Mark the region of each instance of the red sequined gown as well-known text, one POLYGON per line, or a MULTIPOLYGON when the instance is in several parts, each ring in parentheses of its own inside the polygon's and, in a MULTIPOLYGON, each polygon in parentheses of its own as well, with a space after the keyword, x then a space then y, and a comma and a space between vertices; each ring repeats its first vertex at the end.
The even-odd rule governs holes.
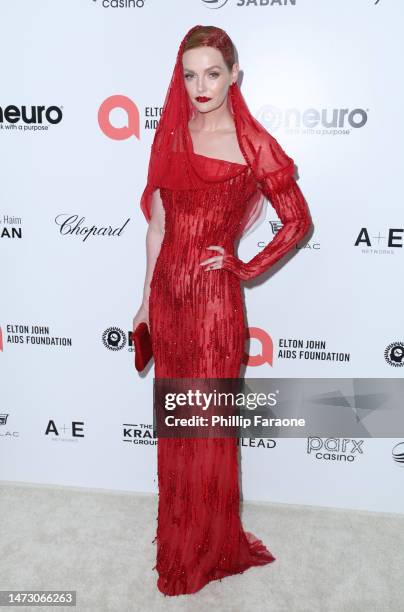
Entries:
MULTIPOLYGON (((240 281, 236 274, 223 268, 206 271, 200 262, 220 252, 205 248, 211 245, 223 246, 226 252, 233 253, 236 234, 247 200, 257 187, 250 166, 206 157, 193 153, 194 163, 200 164, 204 171, 223 178, 220 182, 212 182, 205 189, 189 190, 160 189, 165 215, 165 233, 150 285, 149 314, 156 378, 238 378, 245 348, 246 330, 240 281)), ((210 581, 243 572, 250 567, 267 564, 276 559, 257 537, 243 529, 240 519, 238 469, 238 447, 236 438, 208 439, 190 439, 158 438, 158 478, 159 496, 157 534, 157 553, 158 589, 167 596, 196 592, 210 581)), ((281 242, 276 250, 283 251, 281 242)))

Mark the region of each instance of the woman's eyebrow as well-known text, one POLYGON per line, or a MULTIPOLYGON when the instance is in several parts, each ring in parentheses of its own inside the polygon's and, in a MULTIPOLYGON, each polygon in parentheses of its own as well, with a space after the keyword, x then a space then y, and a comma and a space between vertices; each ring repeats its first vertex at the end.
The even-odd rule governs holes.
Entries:
MULTIPOLYGON (((222 69, 222 67, 218 65, 214 65, 209 67, 204 71, 208 71, 214 68, 217 68, 222 69)), ((186 68, 184 68, 184 71, 193 72, 194 72, 193 70, 186 68)))

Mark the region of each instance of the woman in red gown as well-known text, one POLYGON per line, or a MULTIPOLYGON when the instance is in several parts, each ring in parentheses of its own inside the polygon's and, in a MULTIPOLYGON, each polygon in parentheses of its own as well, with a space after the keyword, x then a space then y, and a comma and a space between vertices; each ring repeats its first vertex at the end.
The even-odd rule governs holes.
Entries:
MULTIPOLYGON (((141 320, 149 323, 155 366, 155 378, 238 378, 245 346, 246 330, 240 282, 256 277, 276 262, 306 234, 311 224, 308 208, 294 177, 294 164, 277 142, 250 113, 237 84, 238 66, 232 41, 222 29, 211 26, 194 26, 183 39, 152 146, 147 183, 140 204, 149 224, 148 260, 143 303, 134 319, 134 328, 141 320), (261 218, 265 200, 270 200, 283 225, 272 241, 249 262, 242 262, 234 252, 235 240, 261 218), (195 152, 198 141, 206 154, 195 152), (197 131, 198 124, 211 128, 197 131)), ((270 563, 276 559, 259 539, 243 529, 239 512, 238 451, 237 438, 158 438, 158 476, 159 498, 157 523, 157 586, 164 595, 193 594, 211 581, 242 572, 251 567, 270 563)))

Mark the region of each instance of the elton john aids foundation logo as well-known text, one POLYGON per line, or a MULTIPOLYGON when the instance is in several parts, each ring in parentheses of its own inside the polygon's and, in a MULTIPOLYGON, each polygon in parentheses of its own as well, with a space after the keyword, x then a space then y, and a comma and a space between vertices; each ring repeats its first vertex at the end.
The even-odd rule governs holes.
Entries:
POLYGON ((255 327, 249 327, 246 331, 246 339, 257 339, 261 346, 261 351, 255 355, 248 354, 247 352, 244 353, 243 362, 246 365, 255 367, 264 365, 266 363, 272 367, 273 365, 273 342, 271 336, 261 328, 255 327))
POLYGON ((133 136, 140 139, 140 127, 139 110, 135 103, 129 98, 123 95, 117 95, 109 96, 101 105, 98 112, 98 121, 101 131, 108 137, 114 140, 125 140, 133 136), (114 115, 118 115, 115 122, 114 115))

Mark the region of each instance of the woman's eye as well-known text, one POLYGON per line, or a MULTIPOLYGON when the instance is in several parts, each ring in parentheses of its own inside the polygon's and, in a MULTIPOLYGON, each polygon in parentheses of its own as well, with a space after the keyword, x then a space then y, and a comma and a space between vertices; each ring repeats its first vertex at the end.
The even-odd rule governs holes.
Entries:
MULTIPOLYGON (((221 75, 217 72, 213 72, 208 74, 210 75, 208 76, 216 78, 220 76, 221 75)), ((192 74, 185 74, 184 76, 185 80, 191 80, 189 79, 194 77, 193 76, 192 74)))

